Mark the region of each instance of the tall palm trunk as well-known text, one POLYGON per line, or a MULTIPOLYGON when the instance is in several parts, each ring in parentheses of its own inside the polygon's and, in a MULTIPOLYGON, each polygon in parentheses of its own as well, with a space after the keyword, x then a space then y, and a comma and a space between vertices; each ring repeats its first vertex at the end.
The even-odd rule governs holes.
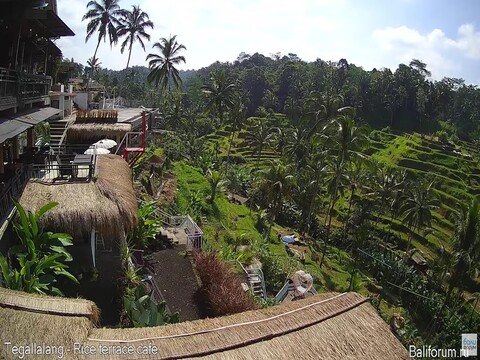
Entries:
POLYGON ((352 188, 352 192, 349 201, 349 207, 348 207, 346 220, 344 226, 343 232, 343 236, 344 238, 346 237, 346 233, 347 227, 349 220, 353 203, 353 199, 355 194, 355 192, 354 188, 352 188))
POLYGON ((232 144, 234 140, 235 131, 236 130, 232 129, 232 132, 228 149, 227 154, 227 161, 225 169, 225 173, 227 172, 230 160, 230 151, 231 153, 232 144))
POLYGON ((450 282, 446 297, 438 313, 434 315, 431 325, 426 337, 426 340, 430 339, 430 336, 435 333, 435 329, 437 324, 438 319, 442 316, 442 314, 446 307, 449 300, 454 289, 454 283, 450 282))
POLYGON ((127 70, 128 69, 131 57, 132 49, 132 44, 133 46, 132 42, 130 43, 129 54, 127 62, 126 69, 124 70, 127 70))
MULTIPOLYGON (((90 68, 90 73, 88 77, 87 78, 87 89, 86 87, 87 95, 87 109, 88 111, 89 94, 90 96, 89 90, 90 80, 93 76, 94 68, 93 65, 91 69, 90 68)), ((97 52, 99 48, 100 42, 100 38, 99 38, 96 46, 94 54, 92 60, 93 61, 96 57, 97 52)))

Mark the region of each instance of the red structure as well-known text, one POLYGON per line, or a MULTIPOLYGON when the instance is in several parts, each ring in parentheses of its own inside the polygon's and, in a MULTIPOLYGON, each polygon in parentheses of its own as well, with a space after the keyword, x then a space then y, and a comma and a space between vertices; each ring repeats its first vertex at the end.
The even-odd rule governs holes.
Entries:
POLYGON ((123 151, 122 156, 128 164, 132 167, 138 160, 145 151, 146 122, 146 113, 142 112, 142 132, 130 132, 126 134, 126 140, 125 147, 123 151), (138 143, 139 142, 138 146, 133 145, 138 143), (138 140, 140 136, 140 142, 138 140))

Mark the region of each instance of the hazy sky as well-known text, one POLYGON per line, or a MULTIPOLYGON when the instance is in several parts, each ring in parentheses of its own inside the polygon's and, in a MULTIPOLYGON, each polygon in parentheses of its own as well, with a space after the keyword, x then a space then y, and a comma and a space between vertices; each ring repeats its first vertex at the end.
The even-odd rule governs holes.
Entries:
MULTIPOLYGON (((151 45, 160 38, 176 34, 178 41, 188 47, 184 54, 188 63, 180 69, 197 69, 208 65, 215 61, 234 61, 241 51, 251 54, 258 52, 267 55, 278 52, 283 54, 294 53, 304 60, 312 61, 318 58, 335 61, 343 58, 367 70, 383 67, 396 68, 399 63, 408 63, 413 58, 418 58, 427 63, 434 79, 440 79, 445 76, 464 78, 467 82, 480 85, 480 0, 253 0, 181 0, 171 1, 149 0, 119 0, 122 8, 130 8, 135 4, 148 13, 156 28, 150 32, 152 38, 144 53, 139 45, 134 45, 131 65, 146 65, 145 56, 151 49, 151 45)), ((59 15, 77 35, 56 41, 65 56, 83 64, 93 55, 96 42, 94 37, 85 45, 86 23, 81 21, 86 9, 87 0, 58 0, 59 15)), ((118 46, 112 50, 108 43, 101 43, 98 55, 103 67, 121 69, 125 67, 128 53, 121 54, 118 46)))

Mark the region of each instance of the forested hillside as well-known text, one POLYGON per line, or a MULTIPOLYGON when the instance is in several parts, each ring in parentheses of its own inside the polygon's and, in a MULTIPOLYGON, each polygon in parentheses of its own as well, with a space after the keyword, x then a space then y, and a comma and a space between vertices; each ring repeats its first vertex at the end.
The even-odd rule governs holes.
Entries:
MULTIPOLYGON (((179 71, 183 82, 183 91, 189 95, 189 102, 196 106, 200 106, 201 86, 208 83, 212 71, 223 70, 227 81, 237 83, 247 109, 247 116, 252 116, 264 109, 284 113, 297 124, 313 119, 321 104, 332 107, 339 103, 343 106, 351 106, 355 108, 358 121, 374 128, 389 127, 393 130, 427 132, 443 131, 445 136, 473 141, 480 137, 480 90, 475 86, 466 84, 462 79, 448 78, 437 81, 431 79, 427 64, 415 59, 408 64, 400 64, 397 69, 376 69, 366 71, 344 59, 334 62, 319 59, 310 63, 303 61, 294 54, 282 56, 279 54, 269 57, 256 53, 252 55, 241 53, 233 63, 214 63, 208 67, 197 70, 179 71)), ((108 88, 115 86, 133 103, 141 103, 145 106, 159 105, 160 100, 155 94, 155 90, 145 84, 149 71, 146 67, 135 67, 121 71, 101 69, 94 76, 108 88)))

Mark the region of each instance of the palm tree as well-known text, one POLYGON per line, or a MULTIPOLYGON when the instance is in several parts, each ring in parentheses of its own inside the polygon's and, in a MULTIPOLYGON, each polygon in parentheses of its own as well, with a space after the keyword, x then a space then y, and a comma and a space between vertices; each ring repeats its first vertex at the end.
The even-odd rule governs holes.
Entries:
POLYGON ((182 82, 179 73, 175 66, 182 62, 186 62, 185 57, 180 55, 181 50, 186 50, 186 48, 183 44, 179 44, 176 40, 176 34, 168 39, 162 37, 160 41, 155 43, 152 48, 160 50, 160 54, 151 53, 147 55, 146 60, 150 60, 149 63, 150 72, 147 78, 148 83, 154 83, 157 88, 160 82, 162 91, 166 91, 167 85, 170 91, 170 81, 172 79, 177 89, 181 88, 182 82))
POLYGON ((478 276, 478 261, 480 257, 477 250, 480 246, 480 197, 475 197, 468 209, 463 211, 462 217, 458 221, 453 240, 453 247, 452 262, 449 281, 445 299, 441 308, 433 321, 429 331, 428 336, 435 331, 436 320, 441 316, 452 295, 454 288, 457 287, 462 290, 465 284, 467 277, 472 277, 474 278, 478 276))
POLYGON ((308 137, 312 137, 319 129, 320 126, 334 119, 347 108, 342 108, 344 101, 343 97, 340 95, 335 95, 333 96, 328 93, 320 93, 316 91, 312 91, 305 102, 305 112, 308 117, 308 115, 313 116, 314 122, 308 132, 308 137))
POLYGON ((103 64, 99 61, 99 59, 95 57, 88 59, 87 64, 88 67, 86 71, 92 74, 96 73, 100 70, 101 66, 99 65, 103 64))
POLYGON ((145 12, 141 10, 139 6, 133 5, 132 11, 124 10, 120 10, 120 14, 119 25, 117 29, 117 34, 119 38, 125 36, 125 40, 122 42, 121 49, 122 55, 127 45, 129 49, 129 54, 126 67, 128 69, 131 57, 133 42, 138 41, 144 51, 145 51, 144 39, 148 41, 150 40, 150 35, 146 32, 146 28, 154 28, 153 22, 149 20, 149 15, 145 12))
POLYGON ((344 182, 346 170, 354 160, 359 161, 365 161, 366 157, 359 151, 368 143, 368 139, 365 134, 363 129, 356 126, 353 120, 347 115, 342 115, 333 119, 324 127, 322 137, 325 141, 325 145, 329 154, 333 155, 333 159, 329 164, 331 176, 328 187, 328 191, 330 195, 330 202, 325 222, 326 228, 326 236, 324 248, 320 264, 321 268, 326 253, 327 243, 329 239, 334 208, 339 197, 340 186, 344 182))
POLYGON ((218 172, 214 170, 213 171, 209 169, 207 172, 207 180, 209 184, 210 188, 210 196, 209 201, 212 205, 214 203, 216 196, 222 192, 226 183, 222 178, 221 174, 218 172))
POLYGON ((270 230, 274 222, 281 210, 285 199, 291 196, 291 191, 295 183, 295 179, 291 172, 290 167, 279 161, 271 161, 269 167, 261 172, 261 178, 258 185, 258 189, 263 193, 265 203, 263 207, 270 207, 270 230))
POLYGON ((98 39, 96 48, 93 57, 95 59, 101 40, 105 40, 108 33, 110 46, 118 41, 117 27, 119 24, 118 18, 121 14, 119 3, 118 5, 119 0, 104 0, 96 1, 94 0, 87 3, 88 12, 83 17, 81 21, 88 20, 86 42, 90 39, 93 34, 98 31, 98 39))
POLYGON ((208 100, 206 108, 209 112, 218 114, 221 124, 223 124, 223 119, 224 111, 233 107, 234 103, 235 83, 226 77, 224 70, 218 70, 210 73, 210 84, 203 86, 202 89, 208 100))
MULTIPOLYGON (((235 132, 240 130, 242 128, 246 115, 246 108, 243 101, 242 96, 238 95, 234 98, 231 110, 229 114, 229 117, 231 129, 231 137, 228 149, 227 156, 227 162, 229 159, 232 145, 234 140, 235 132)), ((228 161, 226 165, 228 166, 228 161)))
POLYGON ((432 217, 432 211, 438 208, 439 202, 437 197, 433 190, 433 182, 429 183, 430 184, 421 183, 417 186, 412 186, 402 201, 402 205, 400 207, 400 212, 403 216, 403 220, 407 225, 410 231, 406 253, 407 257, 410 249, 413 236, 416 230, 425 229, 426 226, 431 227, 432 217))
POLYGON ((297 176, 297 183, 294 194, 297 205, 301 212, 301 219, 299 227, 302 232, 309 231, 312 217, 321 204, 321 181, 326 171, 326 167, 324 163, 323 153, 308 160, 309 162, 297 176))
POLYGON ((274 134, 272 129, 267 123, 264 119, 258 119, 257 123, 252 127, 251 131, 248 131, 247 135, 248 137, 247 141, 253 148, 253 152, 257 157, 256 161, 257 169, 259 165, 262 152, 272 144, 274 134))
POLYGON ((329 193, 331 196, 329 211, 327 215, 328 222, 326 224, 329 230, 331 223, 333 210, 338 199, 338 192, 341 180, 344 176, 345 172, 353 160, 360 161, 365 161, 367 157, 359 151, 369 142, 362 128, 357 127, 352 119, 346 115, 342 115, 330 122, 324 129, 324 133, 323 138, 328 149, 328 153, 334 156, 335 160, 331 165, 333 175, 329 193))

